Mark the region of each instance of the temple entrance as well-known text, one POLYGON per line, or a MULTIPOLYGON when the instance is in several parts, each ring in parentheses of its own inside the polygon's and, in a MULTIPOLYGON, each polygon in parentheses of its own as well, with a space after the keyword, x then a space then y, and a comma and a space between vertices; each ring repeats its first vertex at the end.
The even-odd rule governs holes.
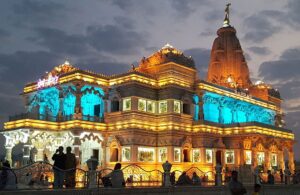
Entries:
POLYGON ((111 151, 110 162, 118 162, 119 158, 118 160, 119 152, 118 148, 111 148, 111 151))
POLYGON ((220 150, 219 149, 216 153, 216 164, 218 164, 222 165, 222 151, 220 150))
POLYGON ((183 162, 190 162, 189 149, 184 149, 183 152, 183 162))

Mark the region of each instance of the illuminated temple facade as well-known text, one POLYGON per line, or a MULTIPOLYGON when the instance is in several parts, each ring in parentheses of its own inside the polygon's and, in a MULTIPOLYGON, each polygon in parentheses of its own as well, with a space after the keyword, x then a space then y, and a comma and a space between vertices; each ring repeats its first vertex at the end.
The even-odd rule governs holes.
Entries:
POLYGON ((15 162, 12 152, 17 145, 23 146, 23 158, 22 163, 50 159, 58 146, 71 146, 79 161, 82 166, 92 156, 98 158, 101 167, 111 167, 117 162, 124 164, 137 164, 147 169, 161 169, 161 164, 167 160, 172 163, 175 168, 183 170, 192 166, 196 166, 205 171, 213 170, 217 163, 230 168, 246 165, 253 167, 260 165, 267 169, 288 167, 294 171, 294 155, 293 151, 294 135, 292 131, 284 128, 283 113, 281 107, 282 100, 278 91, 269 85, 262 82, 252 83, 250 79, 249 70, 234 27, 230 26, 229 22, 217 31, 217 37, 213 43, 208 70, 207 78, 199 78, 193 58, 186 56, 181 51, 168 44, 150 56, 142 59, 137 67, 132 67, 127 73, 110 76, 77 69, 68 62, 58 66, 35 82, 26 85, 22 94, 25 103, 26 113, 11 117, 4 125, 4 129, 1 133, 6 137, 6 158, 15 162))

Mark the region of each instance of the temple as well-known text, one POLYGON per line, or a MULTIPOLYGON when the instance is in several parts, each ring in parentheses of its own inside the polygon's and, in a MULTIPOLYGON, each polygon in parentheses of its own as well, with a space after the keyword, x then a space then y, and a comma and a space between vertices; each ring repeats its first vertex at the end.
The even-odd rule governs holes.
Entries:
POLYGON ((67 61, 53 69, 36 81, 26 85, 22 94, 25 103, 26 113, 10 117, 1 133, 5 136, 6 158, 16 166, 36 161, 51 160, 51 156, 59 146, 71 146, 82 167, 92 155, 99 160, 101 168, 111 167, 117 162, 124 164, 137 164, 148 170, 161 168, 162 163, 168 160, 177 170, 184 170, 192 166, 198 167, 204 171, 213 171, 215 166, 219 164, 230 169, 242 166, 256 167, 260 166, 266 169, 289 169, 294 171, 294 155, 293 151, 294 135, 292 131, 285 128, 281 106, 282 100, 278 91, 268 84, 261 82, 253 83, 250 78, 249 69, 235 29, 229 22, 229 4, 226 9, 224 24, 218 31, 212 46, 207 78, 199 78, 193 58, 186 55, 181 51, 168 44, 148 57, 143 57, 138 66, 130 68, 126 73, 110 76, 78 69, 67 61), (17 158, 14 154, 15 147, 22 148, 22 158, 17 158))

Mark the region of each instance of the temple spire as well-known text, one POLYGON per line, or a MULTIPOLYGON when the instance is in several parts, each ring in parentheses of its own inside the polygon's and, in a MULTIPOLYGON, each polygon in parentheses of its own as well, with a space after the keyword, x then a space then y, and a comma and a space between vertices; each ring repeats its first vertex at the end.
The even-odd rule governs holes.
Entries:
POLYGON ((229 4, 226 4, 225 12, 225 16, 223 24, 223 27, 227 27, 230 26, 229 11, 230 13, 229 7, 231 4, 232 3, 227 3, 229 4))

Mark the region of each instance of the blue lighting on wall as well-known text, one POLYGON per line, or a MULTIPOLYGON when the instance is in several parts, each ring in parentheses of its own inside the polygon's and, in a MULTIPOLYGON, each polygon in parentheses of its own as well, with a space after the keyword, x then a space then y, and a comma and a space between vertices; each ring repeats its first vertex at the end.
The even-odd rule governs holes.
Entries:
POLYGON ((34 110, 38 112, 41 115, 47 115, 55 117, 58 115, 59 110, 60 106, 59 101, 59 91, 57 88, 53 87, 49 88, 48 88, 37 91, 36 93, 31 95, 29 104, 28 108, 28 112, 33 112, 34 110))
POLYGON ((222 124, 240 123, 251 122, 258 122, 271 125, 275 124, 274 116, 276 115, 276 112, 272 110, 256 105, 225 96, 224 96, 210 92, 206 92, 203 96, 203 104, 204 120, 205 120, 222 124))
POLYGON ((199 119, 199 97, 197 95, 193 95, 194 110, 194 116, 193 117, 194 121, 198 121, 199 119))
POLYGON ((63 100, 63 115, 65 116, 69 116, 74 114, 75 110, 76 100, 76 96, 71 93, 72 92, 68 92, 65 96, 63 100))
POLYGON ((82 114, 85 116, 96 116, 102 118, 103 118, 104 112, 104 102, 102 98, 104 96, 104 92, 101 88, 89 86, 84 86, 81 90, 84 94, 81 98, 81 102, 82 114))

